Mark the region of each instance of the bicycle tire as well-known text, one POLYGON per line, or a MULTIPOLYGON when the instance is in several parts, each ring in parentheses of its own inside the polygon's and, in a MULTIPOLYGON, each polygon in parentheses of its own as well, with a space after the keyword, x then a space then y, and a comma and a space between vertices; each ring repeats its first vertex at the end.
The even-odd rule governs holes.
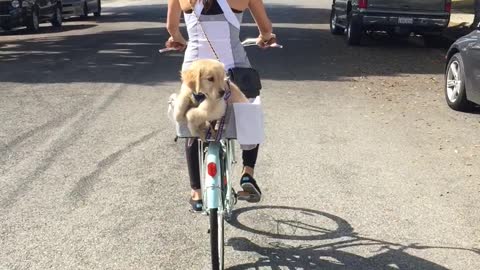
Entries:
POLYGON ((209 208, 210 234, 211 256, 212 270, 224 270, 224 224, 225 202, 226 193, 225 192, 226 186, 224 181, 226 174, 225 153, 223 147, 219 144, 214 143, 209 145, 207 157, 208 162, 215 162, 217 165, 218 173, 215 181, 219 181, 215 185, 220 185, 220 191, 210 194, 215 197, 214 201, 218 200, 218 203, 209 203, 209 208))
POLYGON ((218 214, 218 209, 210 209, 209 218, 210 216, 210 234, 211 250, 211 254, 212 270, 224 270, 224 221, 223 216, 218 214))

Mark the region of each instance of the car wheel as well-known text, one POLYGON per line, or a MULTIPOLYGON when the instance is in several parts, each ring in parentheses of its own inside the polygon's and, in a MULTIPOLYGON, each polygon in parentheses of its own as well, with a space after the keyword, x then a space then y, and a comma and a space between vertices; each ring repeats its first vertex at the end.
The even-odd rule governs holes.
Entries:
POLYGON ((28 19, 27 24, 27 29, 32 32, 38 32, 40 27, 39 26, 40 23, 39 18, 38 10, 35 6, 32 11, 31 15, 28 19))
POLYGON ((348 19, 347 36, 347 41, 348 45, 355 46, 360 45, 363 34, 363 28, 361 20, 356 16, 350 16, 349 21, 348 19))
POLYGON ((345 29, 337 25, 337 15, 335 10, 332 6, 332 9, 330 19, 330 30, 332 34, 336 35, 340 35, 344 33, 345 29))
POLYGON ((83 5, 83 12, 81 16, 83 18, 87 18, 89 13, 87 2, 85 1, 83 5))
POLYGON ((467 99, 465 84, 465 76, 463 60, 461 55, 462 54, 458 53, 452 56, 448 64, 446 72, 445 91, 446 101, 450 108, 459 111, 468 111, 471 107, 471 103, 467 99))
POLYGON ((96 17, 100 17, 101 15, 101 0, 97 0, 97 12, 94 12, 94 16, 96 17))
POLYGON ((62 12, 60 7, 58 5, 55 10, 55 13, 51 21, 52 26, 57 27, 61 27, 62 25, 63 20, 62 19, 62 12))

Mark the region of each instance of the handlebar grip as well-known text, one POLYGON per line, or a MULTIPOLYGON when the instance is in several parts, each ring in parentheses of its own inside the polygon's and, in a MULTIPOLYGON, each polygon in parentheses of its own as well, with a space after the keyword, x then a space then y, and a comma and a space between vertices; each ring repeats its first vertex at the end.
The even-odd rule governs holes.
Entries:
POLYGON ((160 49, 159 52, 160 53, 164 53, 172 51, 178 51, 178 49, 172 48, 162 48, 164 49, 160 49))

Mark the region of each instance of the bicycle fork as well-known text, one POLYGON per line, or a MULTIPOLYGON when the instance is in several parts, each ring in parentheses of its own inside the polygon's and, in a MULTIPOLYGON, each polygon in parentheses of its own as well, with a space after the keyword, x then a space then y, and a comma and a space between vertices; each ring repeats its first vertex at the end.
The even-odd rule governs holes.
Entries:
POLYGON ((211 142, 208 146, 208 151, 206 157, 206 172, 203 172, 205 176, 205 182, 204 203, 206 200, 206 210, 213 209, 218 209, 220 214, 223 210, 222 199, 222 191, 221 187, 222 175, 221 171, 222 169, 220 157, 221 143, 215 142, 211 142))

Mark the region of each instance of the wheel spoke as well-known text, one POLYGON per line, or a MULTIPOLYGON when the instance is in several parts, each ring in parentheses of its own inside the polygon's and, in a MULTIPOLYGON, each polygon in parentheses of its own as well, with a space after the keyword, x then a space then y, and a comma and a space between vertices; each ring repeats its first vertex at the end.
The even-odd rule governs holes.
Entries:
POLYGON ((458 73, 458 71, 459 67, 457 62, 453 62, 451 65, 450 70, 451 71, 454 78, 456 81, 459 78, 458 73))
POLYGON ((456 96, 455 92, 457 92, 453 89, 448 89, 447 94, 450 101, 453 102, 456 100, 456 96))
POLYGON ((453 88, 457 85, 457 81, 455 80, 448 80, 447 83, 447 87, 452 88, 453 88))

